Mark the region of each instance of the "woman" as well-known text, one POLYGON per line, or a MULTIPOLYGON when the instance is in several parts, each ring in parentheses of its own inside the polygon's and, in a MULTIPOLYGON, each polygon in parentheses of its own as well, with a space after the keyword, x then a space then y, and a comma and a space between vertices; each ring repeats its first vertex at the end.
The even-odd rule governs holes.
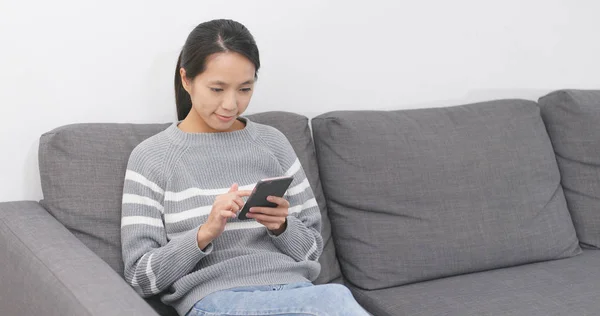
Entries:
POLYGON ((200 24, 190 33, 179 57, 175 78, 176 103, 179 121, 138 145, 130 155, 124 185, 121 232, 126 279, 142 297, 159 294, 164 303, 175 307, 180 315, 303 315, 365 315, 348 290, 340 285, 312 285, 321 270, 318 259, 323 247, 320 212, 303 169, 286 137, 273 127, 252 122, 241 115, 249 104, 260 65, 258 49, 252 36, 244 26, 232 20, 215 20, 200 24), (293 176, 294 180, 284 198, 270 197, 277 207, 251 209, 246 221, 238 220, 236 215, 258 180, 283 175, 293 176))

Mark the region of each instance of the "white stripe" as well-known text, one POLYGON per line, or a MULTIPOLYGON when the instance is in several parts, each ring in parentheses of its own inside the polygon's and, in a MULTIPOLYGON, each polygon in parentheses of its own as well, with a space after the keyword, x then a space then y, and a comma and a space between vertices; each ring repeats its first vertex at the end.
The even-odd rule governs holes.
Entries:
POLYGON ((177 213, 167 214, 164 215, 165 223, 170 224, 180 222, 185 220, 210 214, 213 205, 208 205, 192 209, 177 213))
POLYGON ((152 226, 159 227, 164 227, 163 223, 161 219, 154 218, 142 216, 125 216, 127 217, 122 217, 121 222, 121 227, 139 224, 152 226))
MULTIPOLYGON (((248 229, 259 228, 264 228, 264 225, 261 224, 253 220, 250 221, 238 222, 227 223, 224 229, 225 231, 232 230, 248 229)), ((184 231, 182 232, 173 233, 169 234, 168 232, 167 236, 169 240, 175 239, 180 237, 187 233, 188 233, 188 231, 184 231)))
POLYGON ((151 262, 153 254, 152 253, 148 259, 148 260, 146 268, 146 273, 150 281, 150 287, 151 293, 155 294, 159 292, 156 285, 156 277, 151 267, 151 262))
POLYGON ((287 171, 285 174, 287 176, 293 176, 299 169, 300 171, 301 166, 300 162, 298 158, 297 157, 295 161, 292 165, 287 171))
POLYGON ((306 179, 297 185, 288 189, 286 194, 289 196, 298 194, 304 192, 310 185, 308 179, 306 179))
MULTIPOLYGON (((174 202, 180 201, 191 198, 197 196, 214 196, 224 194, 228 192, 231 188, 207 189, 202 189, 195 187, 178 192, 174 192, 170 191, 165 192, 165 201, 176 201, 174 202)), ((239 187, 238 190, 251 190, 255 187, 256 183, 251 184, 239 187)))
POLYGON ((151 206, 157 209, 162 213, 164 212, 164 207, 158 202, 148 197, 138 195, 134 194, 123 194, 122 204, 134 204, 151 206))
POLYGON ((288 214, 298 213, 306 209, 316 206, 318 206, 317 202, 315 198, 312 198, 301 205, 293 206, 295 207, 290 207, 288 210, 288 214))
POLYGON ((139 259, 134 269, 132 280, 131 282, 132 286, 140 290, 141 292, 141 288, 138 283, 137 278, 137 268, 139 265, 139 263, 143 261, 143 258, 148 254, 146 253, 139 259))
POLYGON ((133 277, 131 281, 131 285, 135 288, 139 290, 141 290, 141 289, 137 281, 137 277, 135 272, 134 270, 134 274, 133 277))
POLYGON ((224 229, 225 231, 232 230, 246 229, 261 228, 265 228, 265 226, 253 220, 253 221, 236 222, 228 223, 226 224, 224 229))
POLYGON ((138 289, 140 289, 139 285, 137 281, 137 277, 135 271, 133 277, 131 281, 132 286, 138 289))
POLYGON ((125 180, 130 180, 138 183, 143 185, 160 194, 164 194, 164 190, 161 188, 159 186, 142 175, 138 173, 131 170, 126 170, 125 180))
POLYGON ((305 260, 309 260, 308 259, 314 252, 316 252, 317 248, 316 240, 315 240, 312 245, 307 254, 305 257, 305 260))
MULTIPOLYGON (((224 231, 233 230, 248 229, 261 228, 265 228, 265 226, 259 223, 254 220, 248 220, 250 221, 239 222, 235 222, 227 223, 225 226, 224 231)), ((169 239, 174 239, 179 237, 187 233, 187 231, 183 231, 185 232, 180 232, 176 233, 168 234, 169 239)))

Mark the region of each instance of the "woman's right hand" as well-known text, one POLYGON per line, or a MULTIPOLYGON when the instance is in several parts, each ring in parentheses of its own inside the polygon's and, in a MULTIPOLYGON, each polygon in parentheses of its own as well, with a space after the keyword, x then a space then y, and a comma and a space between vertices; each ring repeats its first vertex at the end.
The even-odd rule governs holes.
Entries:
POLYGON ((244 203, 242 197, 251 195, 252 190, 238 190, 238 184, 234 183, 228 192, 216 197, 207 221, 202 225, 198 231, 197 238, 199 248, 203 250, 209 243, 223 233, 228 218, 234 218, 237 216, 237 212, 243 207, 244 203))

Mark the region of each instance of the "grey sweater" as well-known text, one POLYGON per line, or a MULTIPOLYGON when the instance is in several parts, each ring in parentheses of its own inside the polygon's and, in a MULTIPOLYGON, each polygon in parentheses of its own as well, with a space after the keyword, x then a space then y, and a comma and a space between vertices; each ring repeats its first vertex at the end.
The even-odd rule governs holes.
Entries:
POLYGON ((239 117, 247 126, 239 131, 216 133, 187 133, 180 130, 175 122, 165 130, 140 143, 133 151, 129 159, 125 178, 122 205, 121 236, 125 279, 139 294, 145 297, 161 293, 161 301, 174 307, 183 316, 196 302, 212 292, 235 287, 313 281, 321 271, 318 260, 323 248, 320 211, 302 167, 286 137, 273 127, 253 122, 244 117, 239 117), (254 220, 229 219, 224 232, 203 250, 199 249, 196 237, 199 228, 207 219, 216 196, 227 192, 233 183, 238 183, 241 190, 252 190, 259 179, 290 174, 294 179, 284 197, 290 202, 286 231, 276 237, 262 225, 254 220))

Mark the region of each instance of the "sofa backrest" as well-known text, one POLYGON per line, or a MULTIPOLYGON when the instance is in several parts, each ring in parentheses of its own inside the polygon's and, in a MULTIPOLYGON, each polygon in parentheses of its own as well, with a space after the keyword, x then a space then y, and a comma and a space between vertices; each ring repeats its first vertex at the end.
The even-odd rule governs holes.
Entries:
POLYGON ((554 147, 567 202, 579 239, 584 247, 600 249, 600 90, 559 90, 540 98, 539 102, 541 113, 554 147))
POLYGON ((451 107, 393 111, 335 111, 313 118, 312 124, 319 168, 338 256, 344 277, 353 285, 362 289, 375 290, 454 275, 572 256, 581 252, 567 207, 552 146, 536 103, 523 100, 501 100, 451 107))
MULTIPOLYGON (((123 269, 120 240, 121 205, 123 185, 128 158, 134 147, 147 138, 167 128, 170 124, 76 124, 57 128, 43 135, 40 140, 39 161, 42 189, 44 198, 40 203, 88 247, 103 259, 116 271, 122 275, 123 269)), ((285 134, 296 152, 309 180, 322 213, 322 234, 326 245, 321 257, 322 271, 316 283, 339 282, 340 272, 331 237, 330 224, 319 178, 314 149, 307 118, 297 114, 282 112, 267 112, 247 116, 250 120, 273 126, 285 134)))

